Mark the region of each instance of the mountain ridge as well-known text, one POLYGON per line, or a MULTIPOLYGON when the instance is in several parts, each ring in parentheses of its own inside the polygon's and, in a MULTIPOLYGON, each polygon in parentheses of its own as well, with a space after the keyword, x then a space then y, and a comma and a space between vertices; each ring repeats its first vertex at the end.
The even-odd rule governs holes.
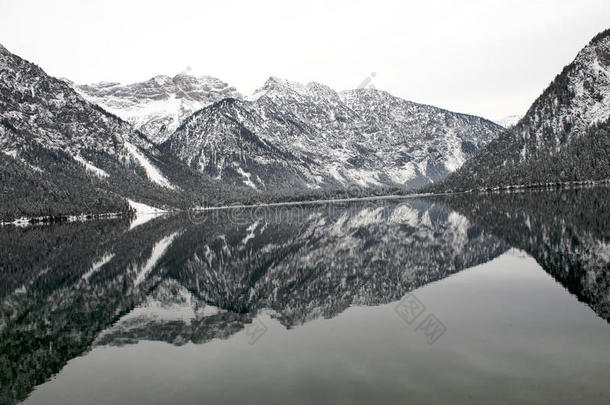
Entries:
MULTIPOLYGON (((81 186, 91 198, 97 193, 122 208, 126 198, 168 208, 183 207, 201 198, 211 205, 253 199, 260 203, 275 196, 345 188, 414 190, 420 187, 438 191, 490 187, 485 178, 499 179, 505 185, 537 181, 578 180, 600 168, 610 178, 610 165, 607 160, 610 102, 610 29, 591 40, 540 95, 517 124, 507 130, 487 119, 401 99, 386 91, 362 88, 338 92, 316 81, 304 84, 272 76, 250 96, 244 98, 232 86, 209 76, 196 77, 183 73, 174 76, 158 75, 146 81, 129 85, 107 82, 81 86, 46 75, 43 70, 2 48, 2 90, 4 111, 0 119, 0 149, 8 183, 7 194, 15 193, 14 182, 25 175, 38 190, 71 190, 62 198, 57 191, 50 192, 61 201, 71 198, 81 186), (124 122, 124 113, 158 101, 159 109, 124 122), (42 175, 56 169, 64 180, 52 178, 40 185, 42 175), (560 165, 576 154, 580 162, 567 169, 560 165), (165 110, 168 100, 180 100, 175 110, 165 110), (67 185, 70 176, 78 178, 73 186, 67 185), (9 59, 13 61, 13 71, 7 68, 9 59)), ((28 206, 32 193, 10 208, 15 214, 23 202, 28 206)))
POLYGON ((152 142, 157 144, 163 142, 180 124, 187 117, 194 112, 225 97, 242 97, 235 89, 224 82, 211 76, 202 76, 196 77, 186 73, 179 73, 172 77, 165 75, 158 75, 145 81, 128 84, 123 84, 116 82, 103 82, 81 85, 71 83, 78 93, 89 101, 99 105, 130 123, 137 129, 143 132, 152 142))
MULTIPOLYGON (((216 185, 207 177, 191 170, 172 156, 162 152, 141 133, 115 115, 84 99, 64 81, 48 75, 39 67, 11 53, 3 47, 0 53, 0 153, 2 164, 0 168, 0 187, 3 197, 0 203, 0 222, 26 216, 46 216, 111 213, 129 211, 127 198, 163 208, 185 207, 203 191, 213 189, 216 185)), ((216 196, 220 194, 216 189, 212 194, 216 196)))
POLYGON ((570 64, 564 67, 551 83, 532 104, 525 115, 516 125, 500 135, 457 171, 439 184, 429 187, 429 191, 461 191, 475 188, 488 188, 557 182, 610 179, 610 28, 598 34, 581 50, 570 64))
POLYGON ((412 187, 438 180, 461 164, 469 156, 503 129, 489 120, 407 101, 378 90, 358 89, 339 93, 327 86, 314 82, 305 85, 272 76, 249 97, 218 102, 203 108, 186 119, 162 146, 194 169, 220 179, 227 177, 232 181, 240 182, 258 190, 274 190, 295 187, 314 189, 322 187, 412 187), (376 104, 377 108, 373 113, 368 102, 376 104))

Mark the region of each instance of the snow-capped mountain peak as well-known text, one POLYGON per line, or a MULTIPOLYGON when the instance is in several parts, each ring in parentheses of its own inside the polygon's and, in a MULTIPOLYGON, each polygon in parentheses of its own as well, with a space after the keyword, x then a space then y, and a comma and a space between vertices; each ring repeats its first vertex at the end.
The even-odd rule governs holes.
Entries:
MULTIPOLYGON (((90 214, 126 211, 128 198, 162 207, 178 206, 189 199, 182 193, 201 192, 210 185, 207 179, 161 151, 128 123, 81 97, 66 80, 57 79, 48 75, 39 67, 2 48, 0 52, 0 179, 0 195, 4 196, 0 209, 0 222, 22 216, 39 216, 75 214, 90 214)), ((122 87, 114 83, 99 84, 100 91, 112 92, 122 87)))
POLYGON ((246 98, 249 101, 257 101, 261 96, 274 97, 284 97, 297 95, 306 96, 310 93, 306 86, 298 82, 292 81, 274 76, 270 76, 265 82, 263 86, 255 90, 253 94, 246 98))
POLYGON ((413 186, 437 180, 458 167, 479 148, 494 137, 503 128, 484 119, 407 101, 376 89, 361 89, 338 93, 328 86, 313 82, 307 85, 271 76, 252 96, 241 102, 217 103, 194 114, 169 138, 166 144, 172 152, 190 166, 218 178, 233 178, 257 190, 300 186, 305 188, 358 186, 413 186))
POLYGON ((143 82, 125 85, 113 82, 103 82, 87 85, 75 85, 74 88, 85 98, 89 101, 99 105, 108 111, 128 121, 155 143, 161 143, 178 127, 183 120, 194 112, 223 98, 230 97, 241 98, 240 94, 232 87, 220 80, 209 76, 196 77, 186 73, 180 73, 172 77, 165 75, 159 75, 143 82))
POLYGON ((311 94, 320 98, 325 98, 323 99, 331 100, 340 101, 340 97, 338 92, 326 85, 316 82, 310 82, 306 86, 310 94, 311 94))
POLYGON ((505 128, 509 128, 515 126, 523 116, 522 115, 512 114, 514 115, 509 115, 501 118, 495 119, 491 120, 501 126, 505 128))

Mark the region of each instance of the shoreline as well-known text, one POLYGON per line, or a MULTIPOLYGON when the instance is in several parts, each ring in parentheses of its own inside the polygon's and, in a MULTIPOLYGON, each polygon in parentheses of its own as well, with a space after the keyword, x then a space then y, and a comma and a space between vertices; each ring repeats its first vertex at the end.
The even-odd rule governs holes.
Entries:
MULTIPOLYGON (((232 205, 192 207, 188 209, 160 210, 154 215, 164 215, 182 212, 199 212, 238 209, 251 209, 265 207, 276 207, 332 204, 346 202, 370 201, 398 199, 428 198, 464 194, 494 194, 533 191, 550 191, 564 189, 575 189, 610 185, 610 179, 592 180, 522 185, 499 186, 459 191, 452 191, 435 193, 431 192, 402 194, 395 194, 375 196, 307 200, 251 204, 236 203, 232 205)), ((62 215, 31 217, 21 217, 9 222, 0 222, 0 227, 8 226, 23 227, 38 225, 48 225, 57 223, 84 222, 102 219, 110 219, 119 218, 125 215, 131 215, 138 214, 137 210, 129 210, 131 211, 96 214, 62 215)))

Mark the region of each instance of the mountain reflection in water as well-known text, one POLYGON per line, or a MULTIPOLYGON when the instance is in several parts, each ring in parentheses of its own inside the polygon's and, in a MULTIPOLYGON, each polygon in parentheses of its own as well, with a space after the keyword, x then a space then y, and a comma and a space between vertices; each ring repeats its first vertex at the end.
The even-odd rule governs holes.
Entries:
POLYGON ((489 262, 514 248, 528 254, 548 273, 600 317, 609 321, 610 226, 608 188, 598 188, 557 192, 477 195, 370 201, 284 207, 223 210, 155 218, 133 225, 126 219, 36 227, 0 229, 0 323, 1 403, 15 403, 25 399, 33 389, 63 369, 67 362, 97 347, 134 345, 144 341, 158 341, 180 346, 230 338, 251 325, 261 313, 286 329, 297 328, 318 318, 333 319, 352 306, 377 306, 397 302, 409 292, 459 272, 489 262))

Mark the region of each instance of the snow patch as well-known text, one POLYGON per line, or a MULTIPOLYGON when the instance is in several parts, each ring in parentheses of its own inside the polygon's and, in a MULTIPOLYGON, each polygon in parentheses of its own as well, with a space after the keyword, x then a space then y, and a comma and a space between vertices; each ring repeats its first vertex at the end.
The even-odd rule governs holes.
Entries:
POLYGON ((19 161, 30 168, 31 169, 37 172, 43 173, 44 171, 40 168, 27 162, 25 159, 19 157, 18 154, 17 150, 11 150, 7 151, 2 151, 4 154, 14 159, 19 161))
POLYGON ((153 182, 163 187, 171 189, 176 189, 162 174, 138 149, 137 147, 133 145, 128 142, 123 143, 130 154, 131 154, 144 169, 149 179, 153 182))
POLYGON ((409 181, 417 177, 417 168, 413 163, 409 162, 402 167, 387 168, 386 173, 392 182, 400 184, 405 184, 409 181))
POLYGON ((98 168, 87 161, 79 155, 73 156, 73 158, 78 162, 84 165, 86 170, 91 172, 97 176, 101 178, 109 177, 108 173, 102 169, 98 168))
POLYGON ((518 115, 515 114, 511 115, 496 119, 492 119, 493 122, 505 128, 509 128, 516 125, 520 120, 522 117, 522 115, 518 115))
POLYGON ((4 154, 9 156, 15 159, 17 159, 17 150, 11 150, 9 151, 2 151, 4 154))
POLYGON ((130 207, 136 211, 136 213, 144 214, 159 213, 163 213, 167 212, 167 211, 157 208, 141 203, 136 202, 130 199, 127 199, 128 203, 129 203, 130 207))
POLYGON ((241 167, 237 167, 236 171, 243 177, 246 178, 243 181, 245 185, 246 185, 254 189, 254 190, 258 190, 258 189, 255 184, 251 179, 251 173, 245 172, 241 167))
POLYGON ((27 293, 27 289, 25 285, 20 286, 22 287, 16 289, 14 292, 15 295, 21 294, 25 294, 27 293))
POLYGON ((167 211, 144 204, 133 201, 134 200, 127 199, 130 207, 136 212, 135 216, 133 220, 130 224, 129 230, 133 229, 140 225, 141 225, 162 214, 167 213, 167 211))
POLYGON ((261 221, 256 221, 256 222, 250 225, 247 229, 248 234, 245 236, 241 242, 242 245, 246 245, 248 241, 254 238, 255 236, 255 231, 258 226, 260 222, 261 221))

